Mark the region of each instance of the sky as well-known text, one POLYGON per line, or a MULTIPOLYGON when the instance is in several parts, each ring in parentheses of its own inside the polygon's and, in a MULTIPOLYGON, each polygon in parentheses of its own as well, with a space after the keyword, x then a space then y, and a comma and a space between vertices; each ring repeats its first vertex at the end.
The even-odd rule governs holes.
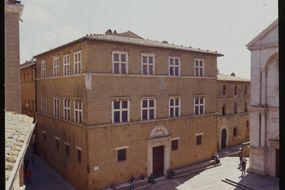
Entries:
POLYGON ((116 30, 120 33, 129 30, 144 38, 148 39, 161 41, 165 40, 178 45, 190 46, 206 50, 217 51, 225 56, 218 58, 218 68, 220 73, 229 74, 233 72, 238 76, 250 79, 250 51, 246 48, 246 44, 250 41, 276 19, 278 18, 278 0, 174 0, 60 0, 21 0, 24 7, 20 24, 20 58, 21 64, 30 59, 35 55, 77 39, 91 33, 104 33, 108 29, 116 30))

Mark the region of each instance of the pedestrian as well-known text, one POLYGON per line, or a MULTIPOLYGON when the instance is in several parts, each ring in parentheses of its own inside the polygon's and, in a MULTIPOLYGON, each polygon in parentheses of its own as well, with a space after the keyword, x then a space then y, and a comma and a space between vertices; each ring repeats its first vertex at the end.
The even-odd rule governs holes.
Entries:
POLYGON ((239 164, 238 169, 241 169, 241 167, 243 159, 242 155, 240 155, 239 160, 240 160, 239 164))
POLYGON ((130 182, 130 190, 134 190, 135 188, 135 178, 132 176, 131 175, 130 182))
POLYGON ((246 175, 245 174, 246 166, 246 159, 244 158, 242 162, 241 168, 242 172, 242 176, 246 175))

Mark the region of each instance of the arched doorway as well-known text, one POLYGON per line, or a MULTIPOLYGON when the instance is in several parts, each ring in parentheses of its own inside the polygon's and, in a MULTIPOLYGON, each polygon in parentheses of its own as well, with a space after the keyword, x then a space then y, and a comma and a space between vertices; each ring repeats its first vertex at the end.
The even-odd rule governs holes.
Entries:
POLYGON ((226 129, 223 129, 221 133, 221 148, 225 148, 226 147, 226 143, 227 133, 226 129))

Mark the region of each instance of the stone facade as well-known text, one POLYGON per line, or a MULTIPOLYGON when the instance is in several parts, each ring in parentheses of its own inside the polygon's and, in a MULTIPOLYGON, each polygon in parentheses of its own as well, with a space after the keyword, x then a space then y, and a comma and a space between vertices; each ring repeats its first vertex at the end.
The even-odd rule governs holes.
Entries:
POLYGON ((243 142, 249 141, 249 116, 248 109, 250 94, 250 81, 248 80, 233 76, 219 74, 218 77, 217 102, 218 115, 217 118, 217 146, 219 149, 224 147, 231 146, 239 144, 243 142), (235 113, 235 102, 237 106, 235 113))
POLYGON ((11 111, 21 113, 21 107, 20 84, 20 69, 19 67, 20 63, 19 59, 20 55, 19 48, 19 20, 21 16, 23 5, 20 4, 14 1, 10 1, 6 0, 5 3, 5 111, 11 111))
POLYGON ((251 92, 250 115, 250 160, 250 171, 273 176, 279 176, 279 101, 279 84, 278 79, 279 73, 278 69, 279 65, 278 56, 278 20, 276 20, 247 45, 248 48, 251 52, 251 92))
POLYGON ((36 105, 35 86, 36 82, 35 81, 35 63, 32 59, 31 61, 28 61, 20 66, 20 70, 21 90, 21 101, 22 105, 21 106, 22 110, 22 114, 25 114, 35 119, 36 113, 36 105))

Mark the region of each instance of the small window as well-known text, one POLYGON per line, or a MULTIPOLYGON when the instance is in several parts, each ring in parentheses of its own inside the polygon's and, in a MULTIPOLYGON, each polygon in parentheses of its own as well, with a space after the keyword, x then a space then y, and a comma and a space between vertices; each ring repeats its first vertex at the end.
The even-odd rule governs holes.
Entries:
POLYGON ((237 135, 237 127, 234 127, 233 132, 233 136, 236 137, 237 135))
POLYGON ((180 58, 178 57, 169 57, 169 75, 172 76, 179 76, 180 74, 180 58))
POLYGON ((63 58, 63 75, 69 75, 70 73, 70 55, 68 54, 66 55, 64 55, 63 58))
POLYGON ((223 85, 223 92, 222 90, 224 96, 225 94, 226 96, 226 85, 223 85))
POLYGON ((156 115, 156 100, 153 98, 143 98, 141 101, 141 119, 144 120, 150 120, 155 119, 156 115))
POLYGON ((179 117, 180 115, 180 97, 170 97, 169 100, 169 117, 173 118, 175 117, 179 117))
POLYGON ((153 54, 142 54, 141 57, 141 73, 144 75, 153 75, 154 73, 154 68, 155 58, 153 54))
POLYGON ((234 95, 237 95, 237 92, 238 88, 237 90, 237 85, 235 85, 234 88, 234 95))
POLYGON ((201 145, 202 143, 202 135, 197 135, 196 138, 196 145, 201 145))
POLYGON ((118 161, 122 161, 126 160, 126 149, 119 149, 118 151, 117 149, 118 157, 118 161))
POLYGON ((119 123, 128 122, 129 120, 129 100, 121 100, 117 99, 119 100, 113 100, 112 103, 112 111, 113 117, 112 119, 113 123, 119 123))
POLYGON ((198 115, 205 114, 205 97, 199 96, 195 97, 194 98, 194 111, 195 115, 198 115))
POLYGON ((74 74, 80 74, 81 72, 82 67, 81 60, 81 51, 77 51, 79 52, 75 52, 74 55, 74 74))
POLYGON ((128 72, 128 54, 125 52, 113 52, 112 55, 113 69, 113 73, 116 74, 127 74, 128 72))
POLYGON ((67 158, 70 154, 70 145, 69 144, 65 144, 65 151, 67 158))
POLYGON ((172 140, 171 143, 172 150, 178 150, 178 139, 174 140, 172 140))
POLYGON ((81 150, 79 149, 77 149, 77 161, 80 162, 81 162, 81 150))
POLYGON ((195 59, 195 66, 194 64, 195 72, 195 76, 199 76, 200 77, 204 76, 204 60, 202 59, 195 59))

